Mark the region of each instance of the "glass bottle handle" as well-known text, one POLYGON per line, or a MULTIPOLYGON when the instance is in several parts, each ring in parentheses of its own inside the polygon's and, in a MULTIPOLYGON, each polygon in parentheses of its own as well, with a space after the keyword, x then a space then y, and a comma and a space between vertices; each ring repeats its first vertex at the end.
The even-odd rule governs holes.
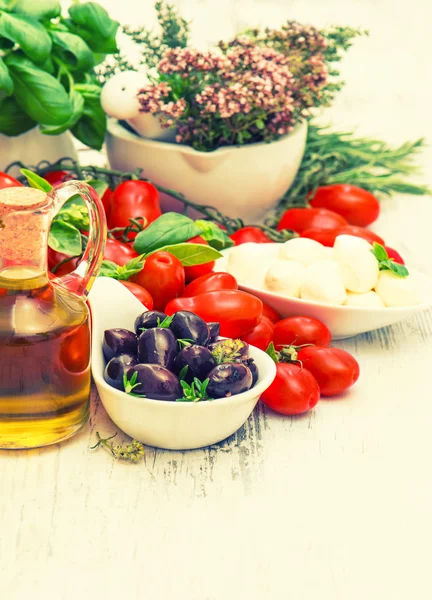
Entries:
POLYGON ((86 298, 97 275, 102 262, 107 232, 107 227, 104 207, 96 192, 88 185, 79 181, 67 181, 56 188, 48 194, 52 199, 57 213, 66 201, 75 195, 81 196, 87 207, 89 215, 89 227, 88 242, 81 260, 74 271, 66 275, 53 279, 52 283, 65 287, 68 291, 86 298))

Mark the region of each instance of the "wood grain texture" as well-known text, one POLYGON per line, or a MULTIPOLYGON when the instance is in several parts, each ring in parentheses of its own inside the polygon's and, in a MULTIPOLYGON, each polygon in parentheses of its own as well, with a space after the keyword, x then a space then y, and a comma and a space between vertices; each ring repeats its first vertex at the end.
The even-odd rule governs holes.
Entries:
MULTIPOLYGON (((428 312, 399 324, 336 344, 356 355, 362 370, 358 385, 343 398, 321 401, 312 413, 296 418, 282 418, 259 406, 244 427, 224 443, 202 450, 181 453, 148 448, 143 463, 136 465, 116 463, 104 450, 90 451, 97 431, 107 435, 116 431, 95 393, 92 399, 91 422, 69 442, 48 449, 0 453, 0 598, 6 600, 69 600, 94 598, 140 600, 256 600, 365 600, 425 600, 432 597, 429 569, 432 533, 432 479, 430 463, 432 454, 432 386, 429 374, 432 352, 432 314, 428 312)), ((197 42, 214 41, 254 22, 277 24, 289 17, 318 24, 341 23, 369 28, 372 34, 355 45, 342 66, 347 85, 323 119, 395 142, 424 135, 432 142, 430 44, 431 2, 419 0, 408 5, 398 0, 304 1, 284 0, 185 0, 177 2, 194 21, 197 42)), ((430 229, 432 214, 431 198, 399 197, 384 201, 377 229, 390 245, 400 249, 410 265, 432 275, 430 229)), ((137 22, 151 17, 150 3, 106 0, 102 1, 121 22, 137 22)), ((431 184, 432 151, 429 147, 420 158, 427 170, 423 179, 431 184)), ((92 162, 95 154, 86 151, 82 159, 92 162)))

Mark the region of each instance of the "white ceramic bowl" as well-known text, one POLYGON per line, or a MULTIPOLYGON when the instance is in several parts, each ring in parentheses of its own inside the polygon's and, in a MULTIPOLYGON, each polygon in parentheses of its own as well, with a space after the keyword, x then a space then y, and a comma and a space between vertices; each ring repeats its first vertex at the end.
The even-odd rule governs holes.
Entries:
MULTIPOLYGON (((307 316, 316 318, 325 323, 330 330, 334 339, 344 339, 376 329, 391 325, 432 307, 432 278, 426 275, 409 268, 410 274, 416 279, 422 300, 422 304, 404 307, 370 308, 330 305, 285 296, 238 282, 239 288, 256 296, 273 308, 284 318, 292 316, 307 316)), ((215 271, 226 271, 226 262, 229 251, 223 251, 224 256, 216 262, 215 271)), ((273 244, 264 244, 264 251, 268 251, 271 257, 273 244)))
MULTIPOLYGON (((157 184, 184 194, 187 199, 199 204, 213 206, 228 216, 242 218, 247 224, 262 220, 275 205, 291 185, 296 175, 303 156, 306 142, 307 126, 306 122, 300 124, 288 135, 272 143, 260 142, 239 147, 233 146, 223 147, 211 152, 199 152, 188 146, 142 138, 128 131, 115 120, 109 119, 106 143, 109 162, 112 168, 133 172, 141 168, 146 176, 157 184)), ((181 213, 183 207, 179 201, 169 201, 166 196, 163 205, 164 210, 176 210, 181 213)))
POLYGON ((228 398, 194 403, 172 402, 133 397, 108 385, 103 378, 105 362, 102 350, 102 342, 105 329, 121 327, 134 330, 134 319, 146 309, 122 284, 113 279, 100 277, 95 281, 89 297, 92 316, 92 373, 102 402, 111 419, 119 428, 130 436, 148 445, 168 449, 182 450, 197 448, 214 444, 228 437, 241 427, 251 414, 261 395, 271 384, 276 374, 275 364, 265 353, 254 347, 250 347, 250 356, 254 358, 259 370, 259 378, 256 384, 251 390, 228 398))

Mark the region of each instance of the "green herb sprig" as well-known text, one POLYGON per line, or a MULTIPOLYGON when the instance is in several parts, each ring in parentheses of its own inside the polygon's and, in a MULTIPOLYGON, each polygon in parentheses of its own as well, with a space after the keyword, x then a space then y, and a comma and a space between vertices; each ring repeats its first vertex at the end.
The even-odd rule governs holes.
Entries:
POLYGON ((115 438, 118 433, 106 438, 102 438, 98 432, 95 433, 99 441, 89 449, 93 450, 102 447, 106 448, 115 459, 129 461, 133 463, 138 463, 144 456, 144 447, 142 443, 134 439, 128 444, 114 444, 110 441, 115 438))
POLYGON ((196 402, 204 400, 211 400, 207 392, 207 388, 209 383, 209 379, 208 378, 201 382, 198 378, 194 378, 193 382, 189 385, 186 381, 180 379, 180 383, 183 389, 183 397, 176 400, 179 402, 196 402))
POLYGON ((377 260, 379 264, 379 270, 381 271, 388 270, 394 273, 400 277, 405 278, 409 276, 409 271, 404 265, 397 263, 394 259, 390 258, 385 248, 380 244, 374 241, 373 245, 373 249, 371 251, 377 260))

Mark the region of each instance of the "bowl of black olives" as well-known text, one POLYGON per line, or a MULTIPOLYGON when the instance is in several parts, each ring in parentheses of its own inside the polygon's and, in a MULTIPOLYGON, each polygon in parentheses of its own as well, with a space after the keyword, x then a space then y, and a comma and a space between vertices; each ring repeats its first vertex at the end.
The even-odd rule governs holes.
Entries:
POLYGON ((101 277, 96 280, 89 298, 92 317, 92 371, 99 395, 107 412, 116 425, 130 436, 148 445, 169 449, 192 449, 214 444, 228 437, 241 427, 251 414, 261 395, 271 384, 276 374, 274 361, 262 351, 240 340, 219 337, 219 323, 207 323, 197 315, 188 311, 180 311, 171 316, 158 311, 149 311, 117 280, 101 277))

